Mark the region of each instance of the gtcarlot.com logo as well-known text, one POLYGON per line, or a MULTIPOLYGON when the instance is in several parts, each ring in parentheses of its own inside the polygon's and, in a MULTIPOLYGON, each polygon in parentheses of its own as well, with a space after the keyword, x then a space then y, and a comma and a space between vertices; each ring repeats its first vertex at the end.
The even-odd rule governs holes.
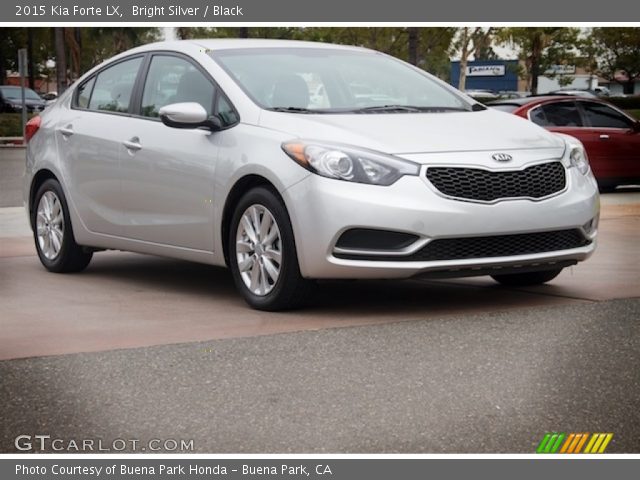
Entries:
POLYGON ((194 439, 152 439, 143 442, 138 439, 127 439, 119 438, 109 441, 88 438, 82 439, 71 439, 53 438, 49 435, 20 435, 15 438, 14 445, 17 450, 24 451, 82 452, 120 452, 124 451, 141 452, 185 452, 194 450, 194 439))

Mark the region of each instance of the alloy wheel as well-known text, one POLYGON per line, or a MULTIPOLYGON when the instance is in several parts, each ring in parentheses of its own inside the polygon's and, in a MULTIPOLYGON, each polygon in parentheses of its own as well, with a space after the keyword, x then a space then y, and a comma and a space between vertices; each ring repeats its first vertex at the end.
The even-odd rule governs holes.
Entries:
POLYGON ((36 231, 38 243, 40 250, 46 259, 53 260, 58 256, 62 248, 64 237, 64 215, 62 205, 57 195, 52 190, 48 190, 41 196, 36 213, 36 231))
POLYGON ((236 235, 236 259, 240 275, 246 287, 255 295, 264 296, 270 293, 275 286, 280 275, 282 264, 282 242, 280 230, 272 213, 265 206, 258 204, 253 204, 245 210, 238 224, 236 235))

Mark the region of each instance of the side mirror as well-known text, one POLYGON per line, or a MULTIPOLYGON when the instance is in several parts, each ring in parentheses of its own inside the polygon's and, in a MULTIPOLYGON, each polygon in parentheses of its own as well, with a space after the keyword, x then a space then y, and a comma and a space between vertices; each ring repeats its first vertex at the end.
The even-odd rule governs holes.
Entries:
POLYGON ((166 105, 160 109, 159 114, 161 121, 166 125, 173 128, 192 129, 203 127, 207 128, 212 131, 216 131, 221 129, 222 125, 219 119, 214 116, 208 117, 206 110, 200 104, 193 102, 185 102, 166 105))
POLYGON ((632 130, 635 132, 640 132, 640 120, 638 121, 636 121, 632 126, 632 130))

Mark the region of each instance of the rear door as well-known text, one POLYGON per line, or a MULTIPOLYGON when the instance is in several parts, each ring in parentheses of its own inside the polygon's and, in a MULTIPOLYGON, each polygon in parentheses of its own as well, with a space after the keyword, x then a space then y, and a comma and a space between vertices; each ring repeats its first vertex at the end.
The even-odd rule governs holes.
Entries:
POLYGON ((602 179, 640 179, 640 133, 633 129, 634 121, 621 112, 604 103, 587 101, 579 101, 578 103, 582 110, 587 125, 585 143, 596 177, 602 179))
POLYGON ((130 114, 130 106, 135 83, 143 62, 143 56, 135 56, 120 60, 104 68, 77 87, 71 102, 71 108, 63 108, 56 129, 56 137, 59 150, 67 166, 67 186, 71 191, 71 198, 85 226, 92 232, 116 235, 122 234, 122 210, 121 179, 119 165, 122 143, 129 133, 128 121, 130 114))

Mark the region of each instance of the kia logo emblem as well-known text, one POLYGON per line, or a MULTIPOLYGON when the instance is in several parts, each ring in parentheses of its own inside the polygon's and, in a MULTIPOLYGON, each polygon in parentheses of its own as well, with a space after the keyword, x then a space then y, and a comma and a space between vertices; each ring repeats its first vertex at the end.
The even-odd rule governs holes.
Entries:
POLYGON ((512 160, 513 159, 511 155, 504 153, 496 153, 492 155, 492 159, 498 162, 508 162, 512 160))

